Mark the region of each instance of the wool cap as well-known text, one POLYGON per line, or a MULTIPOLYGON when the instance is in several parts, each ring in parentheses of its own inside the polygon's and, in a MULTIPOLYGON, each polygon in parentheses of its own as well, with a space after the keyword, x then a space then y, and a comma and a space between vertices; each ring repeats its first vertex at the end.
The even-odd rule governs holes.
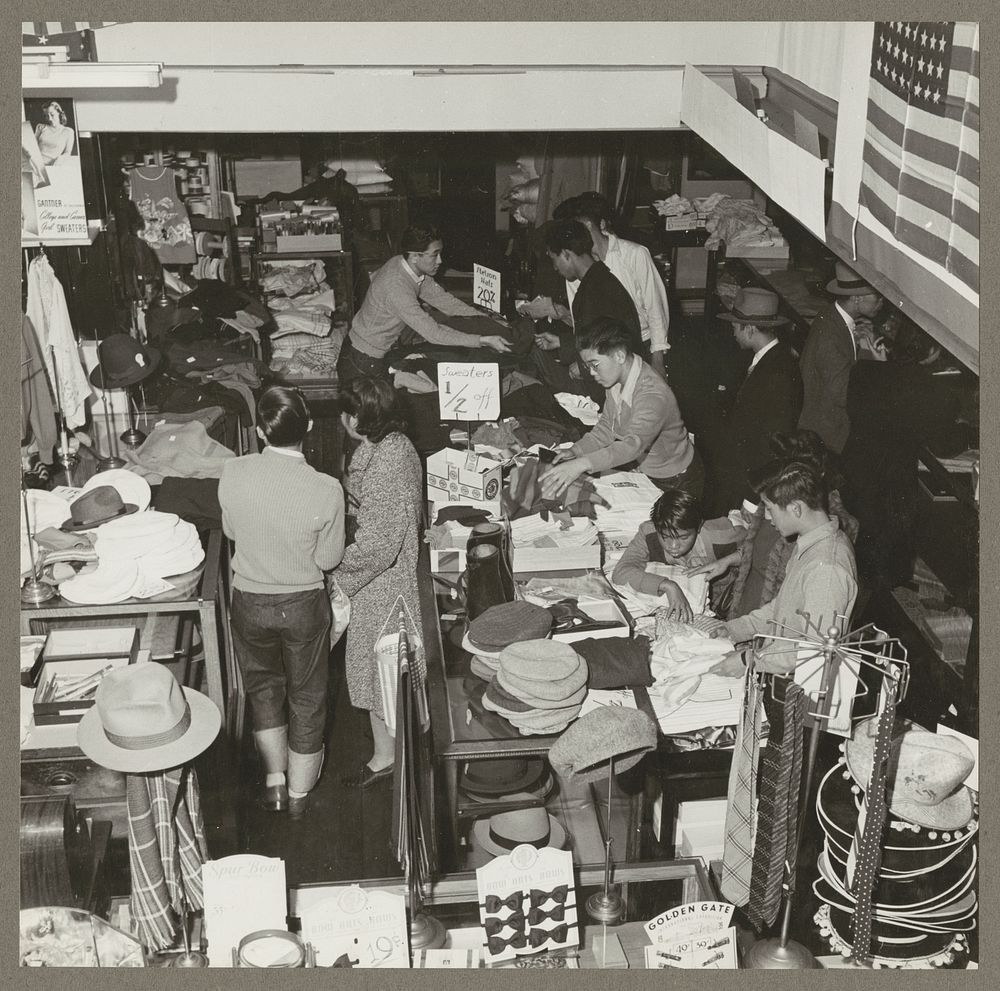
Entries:
POLYGON ((535 710, 525 713, 514 714, 507 719, 516 727, 521 735, 554 735, 563 732, 579 715, 580 705, 576 704, 566 708, 546 710, 535 710))
POLYGON ((586 663, 569 644, 559 641, 534 639, 513 644, 502 650, 498 677, 501 685, 512 694, 527 701, 564 702, 586 685, 588 672, 586 663))
POLYGON ((496 672, 479 656, 472 656, 470 663, 470 672, 485 681, 490 681, 494 676, 496 672))
POLYGON ((468 638, 473 645, 486 651, 499 651, 510 644, 522 641, 545 638, 551 630, 552 615, 543 607, 521 600, 491 606, 469 623, 468 638))
POLYGON ((655 749, 657 742, 657 726, 643 711, 614 706, 602 706, 592 710, 580 718, 561 735, 549 752, 549 762, 556 774, 563 778, 574 781, 597 782, 606 778, 608 760, 615 758, 615 772, 624 772, 639 762, 646 753, 655 749))

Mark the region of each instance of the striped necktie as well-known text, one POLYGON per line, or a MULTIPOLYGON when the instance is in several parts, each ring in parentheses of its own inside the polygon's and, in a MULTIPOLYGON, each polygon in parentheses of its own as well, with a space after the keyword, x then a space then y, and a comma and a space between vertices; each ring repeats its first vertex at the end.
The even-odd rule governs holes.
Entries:
POLYGON ((729 779, 724 850, 720 886, 723 896, 733 904, 739 906, 745 905, 749 898, 753 851, 753 821, 755 809, 755 793, 761 731, 762 690, 761 677, 748 668, 745 684, 743 706, 729 779))

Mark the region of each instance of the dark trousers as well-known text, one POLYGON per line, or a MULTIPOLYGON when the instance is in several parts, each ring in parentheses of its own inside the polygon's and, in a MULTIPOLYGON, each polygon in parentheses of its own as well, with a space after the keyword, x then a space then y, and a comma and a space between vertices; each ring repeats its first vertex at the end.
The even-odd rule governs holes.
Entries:
POLYGON ((353 347, 349 338, 345 338, 338 360, 337 367, 338 386, 342 388, 352 380, 363 377, 371 377, 390 381, 385 360, 373 357, 353 347))
POLYGON ((288 744, 290 749, 301 754, 314 754, 323 748, 329 666, 329 638, 332 619, 329 597, 325 588, 281 594, 262 594, 233 590, 231 620, 235 649, 251 710, 255 730, 266 730, 287 724, 289 728, 288 744))
POLYGON ((670 489, 683 489, 700 499, 704 493, 705 477, 704 465, 699 454, 696 449, 693 458, 687 469, 676 475, 665 478, 654 478, 650 476, 650 481, 664 492, 670 489))

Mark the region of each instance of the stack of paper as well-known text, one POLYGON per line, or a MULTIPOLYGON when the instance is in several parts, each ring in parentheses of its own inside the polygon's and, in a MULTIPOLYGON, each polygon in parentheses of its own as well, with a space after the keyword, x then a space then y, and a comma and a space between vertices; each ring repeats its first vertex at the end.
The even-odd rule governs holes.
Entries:
POLYGON ((515 547, 529 546, 544 547, 579 547, 594 544, 598 536, 598 531, 594 523, 585 517, 571 517, 569 526, 565 526, 554 519, 544 520, 539 514, 512 520, 511 525, 512 539, 515 547))
POLYGON ((614 472, 593 478, 595 489, 609 504, 610 508, 596 507, 596 525, 601 535, 605 550, 605 563, 608 568, 613 568, 643 522, 649 521, 651 508, 662 493, 646 476, 639 472, 614 472))
POLYGON ((661 730, 666 735, 686 733, 710 726, 736 725, 739 717, 743 682, 741 678, 731 678, 710 674, 703 674, 696 692, 677 708, 652 687, 648 693, 661 730))

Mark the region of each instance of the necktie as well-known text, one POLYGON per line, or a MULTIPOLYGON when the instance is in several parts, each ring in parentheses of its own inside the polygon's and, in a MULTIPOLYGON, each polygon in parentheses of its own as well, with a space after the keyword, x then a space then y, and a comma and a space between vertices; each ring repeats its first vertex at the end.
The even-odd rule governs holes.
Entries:
POLYGON ((794 882, 794 859, 796 854, 800 780, 802 765, 802 736, 808 698, 802 688, 793 682, 786 682, 784 702, 778 704, 768 695, 765 704, 771 729, 767 745, 761 756, 762 769, 758 807, 757 834, 753 857, 749 904, 746 911, 749 922, 757 929, 772 925, 777 915, 781 899, 782 881, 788 873, 787 884, 790 889, 794 882))
POLYGON ((723 896, 736 906, 745 905, 749 898, 753 851, 753 822, 755 791, 761 729, 761 709, 762 693, 760 677, 749 667, 745 679, 743 707, 729 779, 724 851, 720 886, 723 896))
POLYGON ((864 961, 871 957, 871 931, 873 894, 881 863, 881 842, 887 814, 886 791, 887 767, 891 751, 898 687, 897 673, 893 668, 883 680, 882 705, 873 751, 872 766, 847 864, 848 886, 856 901, 855 911, 851 922, 853 955, 855 960, 864 961))

